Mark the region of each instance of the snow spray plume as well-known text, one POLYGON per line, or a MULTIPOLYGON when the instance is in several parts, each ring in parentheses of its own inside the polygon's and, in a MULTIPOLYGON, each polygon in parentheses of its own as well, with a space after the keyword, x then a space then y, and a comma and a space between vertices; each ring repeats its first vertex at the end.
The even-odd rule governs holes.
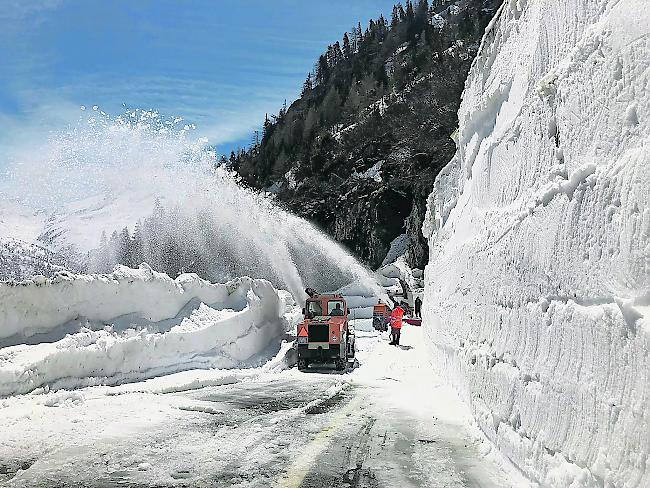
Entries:
POLYGON ((83 252, 90 252, 89 271, 107 271, 118 263, 136 266, 143 261, 172 275, 182 272, 195 272, 208 279, 220 281, 242 275, 268 279, 276 286, 290 290, 296 298, 302 298, 305 286, 331 290, 355 281, 374 291, 377 286, 370 273, 339 245, 310 223, 280 209, 265 195, 241 187, 233 173, 216 165, 216 155, 203 140, 190 137, 193 129, 179 118, 165 119, 155 112, 130 111, 115 119, 95 109, 89 117, 81 119, 75 127, 52 136, 44 147, 12 167, 10 172, 13 188, 29 188, 29 195, 12 195, 53 215, 48 235, 53 246, 73 245, 83 252), (104 232, 109 238, 100 238, 104 232))

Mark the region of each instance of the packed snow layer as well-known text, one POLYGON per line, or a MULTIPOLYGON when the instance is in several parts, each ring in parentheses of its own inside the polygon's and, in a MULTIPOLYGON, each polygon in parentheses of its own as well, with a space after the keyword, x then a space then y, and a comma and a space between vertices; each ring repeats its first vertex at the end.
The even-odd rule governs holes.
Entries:
POLYGON ((650 66, 650 10, 642 0, 506 0, 486 35, 468 78, 459 114, 458 152, 436 180, 423 230, 430 239, 430 262, 426 270, 425 324, 435 364, 462 393, 485 433, 530 477, 546 486, 650 486, 650 66))
POLYGON ((290 294, 276 290, 267 281, 242 278, 223 284, 212 284, 193 275, 182 275, 174 280, 143 265, 137 270, 119 267, 110 275, 79 275, 61 274, 50 280, 44 278, 34 281, 0 283, 0 345, 15 344, 0 349, 0 396, 26 393, 39 388, 69 388, 97 384, 115 384, 195 368, 230 368, 244 365, 285 333, 294 314, 294 304, 290 294))

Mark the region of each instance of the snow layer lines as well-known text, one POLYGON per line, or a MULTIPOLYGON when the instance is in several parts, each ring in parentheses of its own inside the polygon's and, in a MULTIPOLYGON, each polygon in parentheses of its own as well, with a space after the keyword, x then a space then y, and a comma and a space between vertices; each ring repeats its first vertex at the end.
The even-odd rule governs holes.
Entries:
POLYGON ((633 487, 650 486, 650 187, 650 10, 642 0, 506 0, 486 35, 468 78, 459 114, 456 155, 436 180, 423 230, 430 240, 430 262, 426 270, 425 326, 435 363, 462 394, 487 436, 531 478, 546 486, 592 486, 633 487))
POLYGON ((53 278, 0 283, 0 396, 28 393, 39 388, 69 388, 98 384, 116 384, 194 368, 230 368, 243 366, 284 335, 293 312, 293 300, 288 293, 275 290, 268 281, 242 278, 223 284, 212 284, 191 274, 181 275, 175 281, 143 264, 138 270, 118 267, 109 275, 82 275, 60 274, 53 278))

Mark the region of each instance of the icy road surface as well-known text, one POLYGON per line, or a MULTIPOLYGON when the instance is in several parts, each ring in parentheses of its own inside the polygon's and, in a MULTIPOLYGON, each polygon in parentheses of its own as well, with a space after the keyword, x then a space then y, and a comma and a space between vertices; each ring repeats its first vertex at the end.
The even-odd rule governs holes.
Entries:
POLYGON ((265 367, 251 370, 221 371, 190 371, 133 384, 19 396, 0 400, 0 486, 97 487, 121 486, 132 487, 164 486, 185 487, 419 487, 496 487, 529 485, 471 424, 469 413, 450 390, 440 385, 426 360, 420 328, 404 328, 401 348, 389 346, 386 338, 367 333, 359 339, 359 366, 353 372, 315 371, 302 372, 265 367))

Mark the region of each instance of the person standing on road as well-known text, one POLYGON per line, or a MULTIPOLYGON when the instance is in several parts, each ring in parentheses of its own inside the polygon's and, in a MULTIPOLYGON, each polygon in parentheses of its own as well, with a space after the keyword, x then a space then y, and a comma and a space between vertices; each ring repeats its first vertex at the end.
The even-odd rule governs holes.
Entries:
POLYGON ((391 314, 390 320, 391 324, 391 335, 392 341, 389 343, 392 345, 399 345, 400 338, 401 334, 402 322, 402 318, 404 314, 404 310, 398 305, 393 310, 391 314))
POLYGON ((421 313, 422 301, 420 297, 418 295, 415 300, 414 307, 415 315, 417 318, 421 318, 421 313))

